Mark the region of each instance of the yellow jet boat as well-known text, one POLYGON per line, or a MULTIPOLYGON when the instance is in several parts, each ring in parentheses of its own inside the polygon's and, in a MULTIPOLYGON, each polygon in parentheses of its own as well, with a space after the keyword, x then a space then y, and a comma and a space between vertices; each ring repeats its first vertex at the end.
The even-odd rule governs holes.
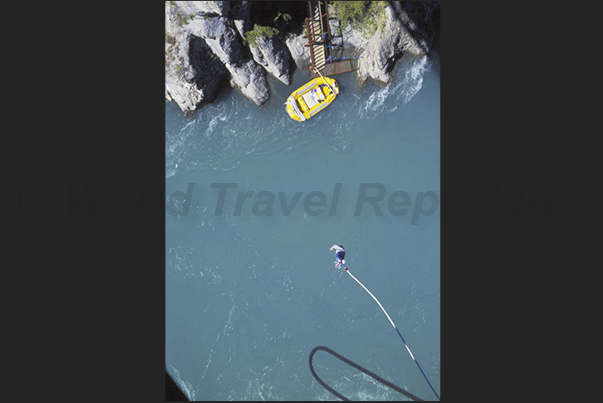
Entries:
POLYGON ((310 118, 328 106, 335 98, 339 91, 337 83, 334 79, 327 77, 321 76, 314 79, 299 88, 290 95, 285 103, 287 112, 291 118, 297 121, 304 121, 310 118))

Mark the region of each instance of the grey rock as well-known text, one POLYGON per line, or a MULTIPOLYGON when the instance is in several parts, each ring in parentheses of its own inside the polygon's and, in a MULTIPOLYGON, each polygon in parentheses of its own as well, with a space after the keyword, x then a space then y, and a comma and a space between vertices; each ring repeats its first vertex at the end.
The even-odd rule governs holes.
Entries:
POLYGON ((241 38, 244 38, 244 33, 250 29, 251 4, 250 1, 240 1, 242 2, 237 2, 231 7, 230 12, 230 17, 234 22, 235 27, 237 30, 241 38))
POLYGON ((189 47, 188 38, 182 36, 174 37, 167 34, 166 47, 166 85, 165 90, 167 99, 175 101, 185 113, 191 113, 197 106, 207 95, 203 90, 198 88, 196 84, 193 80, 195 74, 193 66, 189 63, 188 52, 189 47))
POLYGON ((208 46, 202 38, 191 35, 180 38, 179 49, 174 60, 166 68, 166 98, 175 101, 187 115, 191 113, 204 101, 209 102, 214 100, 220 85, 226 74, 224 67, 211 53, 208 46))
POLYGON ((224 16, 219 18, 197 19, 190 21, 187 27, 188 31, 194 35, 203 38, 207 43, 213 53, 226 65, 236 65, 240 63, 242 58, 242 46, 239 38, 235 30, 229 25, 228 21, 224 16))
POLYGON ((229 12, 230 8, 230 1, 177 1, 176 4, 181 9, 183 13, 188 15, 193 14, 199 15, 212 14, 216 14, 219 16, 224 16, 229 12))
MULTIPOLYGON (((302 34, 287 33, 284 38, 258 38, 255 48, 243 44, 244 33, 250 29, 251 5, 249 1, 232 2, 226 1, 178 1, 172 5, 166 1, 166 81, 165 98, 175 101, 186 114, 191 113, 203 103, 213 101, 221 83, 227 82, 260 107, 269 97, 269 90, 266 78, 268 72, 283 83, 289 86, 294 63, 299 69, 307 69, 310 64, 310 53, 302 34)), ((384 11, 385 24, 367 39, 362 33, 349 28, 343 34, 343 39, 335 39, 335 44, 342 42, 347 52, 360 57, 356 60, 357 76, 362 83, 370 78, 386 84, 392 79, 390 74, 397 60, 406 52, 421 56, 429 52, 436 30, 434 13, 439 13, 439 2, 417 2, 395 1, 389 2, 384 11)), ((332 19, 330 23, 333 32, 338 32, 338 22, 332 19)), ((335 16, 334 8, 330 5, 329 15, 335 16)))
POLYGON ((290 63, 291 57, 286 45, 275 35, 271 38, 260 37, 256 39, 256 46, 252 46, 250 47, 253 59, 269 73, 288 86, 291 82, 291 74, 290 63))
MULTIPOLYGON (((377 30, 368 38, 360 32, 349 27, 341 32, 338 21, 334 20, 330 22, 332 31, 343 35, 336 43, 343 42, 344 46, 356 56, 360 56, 357 62, 357 77, 362 82, 371 79, 384 83, 389 82, 392 78, 390 74, 397 60, 406 52, 419 56, 428 53, 436 30, 433 19, 433 15, 439 8, 439 2, 393 1, 384 10, 385 23, 382 30, 377 30)), ((330 5, 329 15, 335 15, 335 10, 330 5)))
POLYGON ((269 98, 269 90, 266 79, 266 72, 252 60, 245 58, 240 37, 237 34, 236 30, 231 27, 228 20, 223 17, 206 20, 196 20, 192 21, 187 25, 190 32, 204 39, 214 55, 221 61, 230 75, 230 82, 232 86, 240 90, 242 94, 259 106, 260 106, 269 98))
POLYGON ((310 52, 308 47, 304 47, 304 44, 307 42, 305 38, 304 39, 302 34, 296 35, 290 34, 286 36, 285 43, 288 49, 292 59, 298 68, 302 69, 306 69, 311 65, 310 58, 310 52))
POLYGON ((248 60, 233 70, 227 66, 231 74, 230 81, 231 85, 236 88, 246 97, 259 106, 263 105, 269 98, 269 89, 266 78, 266 71, 252 60, 248 60))
MULTIPOLYGON (((176 2, 177 6, 169 6, 166 1, 166 98, 175 101, 186 114, 190 114, 203 102, 210 102, 214 100, 220 84, 227 78, 229 83, 259 107, 269 98, 269 90, 266 79, 266 72, 253 60, 244 54, 240 35, 227 18, 218 16, 185 14, 191 18, 183 19, 184 13, 201 9, 198 4, 207 2, 176 2)), ((227 10, 227 6, 222 6, 221 11, 227 10)))
POLYGON ((426 54, 429 50, 435 37, 436 28, 434 18, 434 14, 439 11, 439 2, 435 1, 393 1, 393 7, 397 16, 420 46, 426 54))
POLYGON ((388 5, 384 10, 386 21, 383 29, 376 31, 367 42, 361 45, 363 51, 358 61, 358 78, 363 83, 368 77, 383 83, 388 83, 392 78, 390 74, 397 60, 407 51, 418 55, 425 54, 425 50, 418 44, 410 34, 402 22, 397 16, 392 6, 388 5))

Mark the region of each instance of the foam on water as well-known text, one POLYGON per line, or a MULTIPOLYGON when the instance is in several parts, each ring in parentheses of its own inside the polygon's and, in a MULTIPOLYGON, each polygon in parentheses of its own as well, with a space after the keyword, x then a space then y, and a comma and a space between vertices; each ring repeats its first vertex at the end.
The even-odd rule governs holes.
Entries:
POLYGON ((170 374, 181 390, 187 397, 191 401, 196 401, 196 395, 195 390, 191 383, 183 380, 180 376, 178 369, 171 365, 168 365, 168 367, 170 374))
POLYGON ((232 99, 206 105, 179 129, 166 128, 166 178, 172 177, 179 169, 218 170, 229 171, 239 166, 242 160, 268 156, 292 149, 308 143, 318 136, 322 136, 330 148, 338 152, 346 151, 346 135, 353 127, 356 118, 374 120, 380 112, 390 113, 411 100, 421 88, 424 74, 430 67, 427 56, 418 58, 405 55, 398 63, 395 76, 391 83, 377 90, 370 88, 371 92, 367 99, 354 93, 341 94, 348 99, 334 101, 346 104, 335 112, 333 107, 328 108, 320 114, 302 124, 292 121, 283 110, 281 113, 269 113, 245 100, 238 94, 233 94, 232 99))
POLYGON ((402 105, 408 103, 418 92, 421 89, 425 72, 430 68, 430 64, 428 64, 428 56, 423 56, 415 61, 410 69, 406 70, 404 73, 404 77, 402 81, 402 89, 397 92, 397 100, 402 99, 402 105))
POLYGON ((230 170, 239 165, 241 157, 259 155, 268 155, 280 152, 283 148, 295 146, 296 140, 304 141, 297 136, 303 129, 299 126, 293 126, 280 114, 270 117, 268 121, 261 119, 256 119, 258 110, 256 106, 251 106, 239 100, 239 102, 212 104, 206 106, 198 113, 186 125, 176 132, 166 131, 166 178, 172 177, 177 169, 177 165, 185 159, 195 161, 195 165, 202 170, 230 170))
POLYGON ((186 139, 194 133, 196 132, 190 129, 197 122, 192 121, 187 123, 181 128, 179 129, 178 133, 172 133, 166 126, 166 178, 172 177, 176 173, 179 161, 181 163, 186 147, 186 139))
POLYGON ((368 99, 360 104, 358 111, 359 116, 364 119, 374 119, 378 112, 383 112, 390 113, 395 111, 398 107, 407 103, 415 96, 422 87, 423 77, 429 67, 427 55, 419 58, 405 55, 399 63, 410 65, 407 69, 402 70, 403 77, 397 76, 387 85, 371 94, 368 99), (393 107, 387 108, 387 101, 393 96, 397 101, 402 100, 402 103, 396 103, 393 107))

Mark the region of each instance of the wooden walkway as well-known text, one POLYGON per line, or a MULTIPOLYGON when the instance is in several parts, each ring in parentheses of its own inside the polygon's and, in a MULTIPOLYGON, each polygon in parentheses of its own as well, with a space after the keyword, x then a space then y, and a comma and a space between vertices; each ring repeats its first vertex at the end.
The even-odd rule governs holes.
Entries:
POLYGON ((321 73, 324 76, 328 76, 350 72, 355 70, 352 66, 351 60, 343 60, 345 61, 331 62, 326 64, 323 68, 319 70, 320 74, 313 71, 310 73, 312 78, 318 77, 321 73))
POLYGON ((320 75, 315 71, 317 70, 323 75, 329 76, 353 71, 351 60, 344 60, 335 62, 330 60, 332 56, 331 36, 328 13, 327 1, 308 1, 309 13, 310 17, 305 19, 307 35, 303 36, 309 40, 304 46, 310 48, 311 65, 309 69, 313 78, 320 75))

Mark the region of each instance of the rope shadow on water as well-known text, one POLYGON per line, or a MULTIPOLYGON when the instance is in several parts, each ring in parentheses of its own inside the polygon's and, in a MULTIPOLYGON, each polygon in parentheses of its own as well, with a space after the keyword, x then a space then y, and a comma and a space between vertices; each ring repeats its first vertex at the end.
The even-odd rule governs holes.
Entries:
POLYGON ((335 352, 330 348, 323 346, 316 346, 311 352, 309 356, 309 362, 310 370, 314 378, 326 389, 341 400, 348 401, 349 400, 324 382, 316 373, 313 367, 313 355, 319 350, 325 351, 347 364, 368 375, 379 382, 416 401, 423 401, 423 400, 386 380, 335 352))

